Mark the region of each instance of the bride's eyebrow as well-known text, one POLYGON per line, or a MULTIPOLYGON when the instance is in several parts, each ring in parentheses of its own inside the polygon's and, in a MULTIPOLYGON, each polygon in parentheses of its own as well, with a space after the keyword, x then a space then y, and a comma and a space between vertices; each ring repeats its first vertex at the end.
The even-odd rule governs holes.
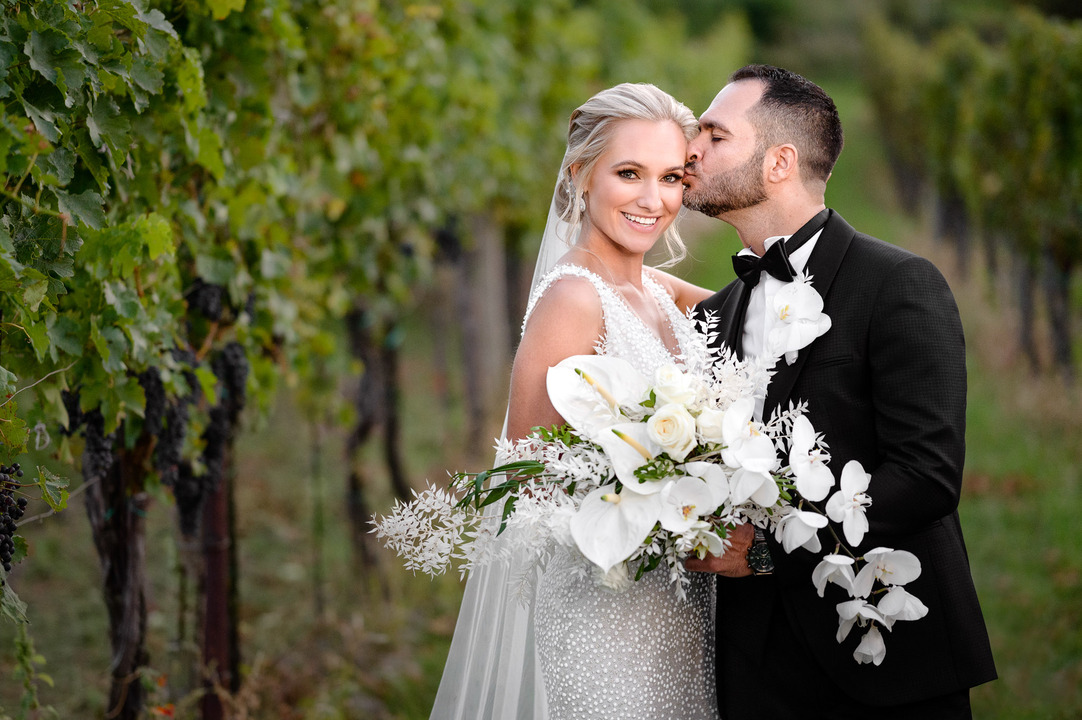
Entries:
MULTIPOLYGON (((639 170, 645 170, 646 168, 642 163, 632 160, 627 160, 614 163, 610 166, 610 169, 614 169, 629 166, 639 170)), ((667 174, 676 171, 684 171, 684 165, 674 165, 662 172, 662 174, 667 174)))

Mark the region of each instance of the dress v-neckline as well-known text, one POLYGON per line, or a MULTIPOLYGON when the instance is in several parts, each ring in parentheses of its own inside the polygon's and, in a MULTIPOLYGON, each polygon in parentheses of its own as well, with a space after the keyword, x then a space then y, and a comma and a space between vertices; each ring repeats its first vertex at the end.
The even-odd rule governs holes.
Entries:
POLYGON ((644 287, 649 284, 649 293, 655 305, 662 314, 676 345, 675 351, 664 341, 634 309, 618 289, 595 272, 577 263, 562 263, 565 265, 578 268, 597 279, 601 284, 610 290, 618 301, 639 323, 642 327, 670 357, 677 360, 684 349, 672 323, 672 319, 669 312, 663 307, 657 295, 658 290, 667 295, 661 286, 643 270, 642 275, 644 287))

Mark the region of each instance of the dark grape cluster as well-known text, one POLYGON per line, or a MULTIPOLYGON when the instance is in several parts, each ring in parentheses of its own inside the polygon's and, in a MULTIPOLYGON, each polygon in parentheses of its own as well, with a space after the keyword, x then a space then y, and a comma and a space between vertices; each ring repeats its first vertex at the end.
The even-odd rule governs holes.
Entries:
POLYGON ((196 278, 192 287, 187 294, 187 298, 189 307, 196 310, 209 320, 216 321, 220 319, 222 315, 224 288, 219 285, 207 283, 200 278, 196 278))
POLYGON ((138 381, 144 392, 145 398, 144 429, 147 433, 157 436, 161 432, 163 420, 166 408, 166 393, 158 368, 151 367, 139 374, 138 381))
POLYGON ((11 563, 15 547, 13 538, 18 520, 23 516, 27 503, 26 497, 16 497, 15 492, 21 485, 18 479, 23 476, 23 472, 18 462, 9 467, 0 465, 0 560, 5 572, 10 572, 12 568, 11 563))
POLYGON ((80 406, 80 397, 79 392, 76 388, 75 390, 61 390, 61 397, 65 408, 68 414, 68 425, 60 430, 61 434, 68 436, 73 435, 86 420, 80 406))
POLYGON ((113 434, 105 435, 104 430, 104 419, 99 409, 95 410, 85 414, 85 427, 84 431, 85 443, 83 459, 83 473, 86 480, 102 478, 107 474, 113 463, 113 434))
POLYGON ((246 395, 246 381, 249 370, 249 365, 246 353, 242 345, 236 342, 228 342, 213 361, 212 368, 225 390, 226 403, 232 415, 237 414, 244 406, 246 395))
POLYGON ((170 486, 176 482, 181 461, 183 447, 189 421, 189 402, 185 397, 167 401, 164 410, 164 415, 155 450, 154 462, 163 483, 170 486))

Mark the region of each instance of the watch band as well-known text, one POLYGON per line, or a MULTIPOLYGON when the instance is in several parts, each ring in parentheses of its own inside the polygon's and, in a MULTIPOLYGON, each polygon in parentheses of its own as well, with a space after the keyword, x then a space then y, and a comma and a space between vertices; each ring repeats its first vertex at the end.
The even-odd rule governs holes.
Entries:
POLYGON ((766 541, 765 534, 761 528, 756 527, 753 541, 747 552, 746 559, 748 566, 751 570, 753 575, 769 575, 773 573, 774 569, 774 565, 770 551, 769 546, 766 541))

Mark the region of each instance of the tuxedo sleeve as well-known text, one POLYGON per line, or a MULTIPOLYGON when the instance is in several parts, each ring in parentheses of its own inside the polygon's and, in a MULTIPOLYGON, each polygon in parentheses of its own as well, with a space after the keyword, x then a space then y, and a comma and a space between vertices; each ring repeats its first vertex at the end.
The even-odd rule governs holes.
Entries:
POLYGON ((880 288, 872 309, 868 348, 879 465, 867 469, 872 475, 869 491, 874 503, 866 511, 872 533, 911 533, 955 511, 960 496, 965 450, 966 374, 964 336, 957 307, 947 282, 933 264, 913 255, 894 266, 880 288))

